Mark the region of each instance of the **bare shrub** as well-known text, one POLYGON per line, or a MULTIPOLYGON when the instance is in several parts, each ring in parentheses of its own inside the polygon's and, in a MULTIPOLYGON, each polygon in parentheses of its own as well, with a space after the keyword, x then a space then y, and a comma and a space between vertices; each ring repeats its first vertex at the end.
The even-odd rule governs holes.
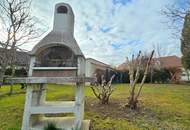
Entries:
POLYGON ((95 76, 95 80, 93 84, 92 82, 91 88, 94 94, 99 100, 102 104, 107 104, 109 103, 109 99, 114 90, 113 85, 112 87, 112 82, 115 76, 115 75, 112 76, 108 82, 106 82, 105 78, 102 74, 101 79, 101 80, 99 83, 98 80, 97 76, 95 76))

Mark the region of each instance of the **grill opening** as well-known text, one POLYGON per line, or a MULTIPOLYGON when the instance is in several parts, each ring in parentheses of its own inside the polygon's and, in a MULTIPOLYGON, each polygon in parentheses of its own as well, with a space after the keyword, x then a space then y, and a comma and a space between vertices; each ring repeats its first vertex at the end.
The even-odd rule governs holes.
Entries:
POLYGON ((36 59, 35 67, 77 67, 77 59, 75 55, 72 50, 67 47, 61 46, 52 46, 54 47, 50 47, 43 50, 38 53, 36 59))

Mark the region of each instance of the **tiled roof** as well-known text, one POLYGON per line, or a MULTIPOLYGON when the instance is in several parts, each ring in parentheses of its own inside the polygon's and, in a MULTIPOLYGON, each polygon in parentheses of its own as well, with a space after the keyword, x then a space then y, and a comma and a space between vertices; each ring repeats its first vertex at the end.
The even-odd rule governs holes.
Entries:
POLYGON ((181 67, 182 67, 181 58, 180 58, 176 56, 167 56, 165 57, 156 58, 153 60, 160 62, 160 65, 165 68, 181 67))
MULTIPOLYGON (((155 63, 160 63, 158 64, 165 68, 181 67, 182 67, 181 58, 180 58, 176 56, 168 56, 164 57, 154 58, 153 61, 155 63)), ((123 63, 119 65, 118 64, 117 70, 122 71, 126 71, 127 69, 127 63, 125 62, 123 63)))
POLYGON ((118 65, 116 69, 120 71, 126 71, 127 69, 127 63, 125 62, 123 63, 119 65, 118 65))

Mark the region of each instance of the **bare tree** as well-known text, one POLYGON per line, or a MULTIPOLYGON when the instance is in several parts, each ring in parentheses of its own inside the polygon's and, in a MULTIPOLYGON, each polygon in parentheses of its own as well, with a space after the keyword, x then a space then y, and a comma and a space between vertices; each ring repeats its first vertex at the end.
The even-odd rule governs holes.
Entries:
POLYGON ((181 43, 182 61, 183 66, 185 69, 185 71, 187 74, 189 80, 190 64, 190 60, 189 62, 190 54, 190 23, 190 1, 185 1, 183 6, 177 6, 177 4, 175 4, 172 6, 166 6, 166 8, 161 12, 167 17, 168 17, 171 22, 170 27, 172 27, 172 29, 177 30, 177 35, 179 36, 180 34, 181 38, 181 43))
POLYGON ((152 47, 155 51, 154 57, 158 58, 161 57, 171 55, 171 52, 169 51, 172 51, 167 48, 163 46, 159 43, 154 43, 152 46, 152 47))
POLYGON ((126 62, 128 70, 129 70, 130 82, 130 96, 128 98, 128 104, 126 106, 132 109, 136 109, 137 107, 138 99, 141 93, 142 89, 143 86, 146 79, 151 62, 154 54, 154 51, 152 51, 151 55, 147 58, 146 56, 142 56, 141 52, 140 50, 136 58, 135 57, 134 55, 133 55, 131 60, 130 61, 128 57, 126 62), (139 85, 138 90, 136 95, 135 92, 135 91, 137 84, 138 81, 140 76, 140 71, 144 70, 144 74, 142 79, 139 85))
POLYGON ((0 67, 1 65, 0 74, 0 86, 3 82, 3 79, 6 69, 8 66, 12 68, 12 76, 14 76, 15 70, 16 54, 15 54, 17 50, 19 50, 21 45, 28 43, 33 39, 37 38, 42 35, 42 30, 41 30, 35 26, 37 22, 35 18, 31 16, 30 8, 31 6, 31 0, 1 0, 0 3, 0 22, 2 26, 1 30, 0 43, 0 48, 1 46, 3 52, 1 53, 0 58, 0 67))
POLYGON ((182 27, 184 23, 185 18, 188 13, 190 10, 190 1, 187 1, 183 3, 185 5, 181 6, 179 6, 176 4, 164 6, 166 7, 162 9, 161 13, 168 18, 169 21, 167 21, 169 29, 172 29, 173 31, 173 35, 175 38, 179 38, 179 36, 181 36, 182 27))
POLYGON ((114 80, 115 75, 114 75, 110 78, 109 82, 106 83, 105 77, 102 75, 101 78, 101 80, 99 84, 97 76, 95 76, 95 81, 92 85, 91 88, 94 94, 99 100, 102 104, 107 104, 109 103, 109 99, 114 90, 112 84, 113 78, 114 80))

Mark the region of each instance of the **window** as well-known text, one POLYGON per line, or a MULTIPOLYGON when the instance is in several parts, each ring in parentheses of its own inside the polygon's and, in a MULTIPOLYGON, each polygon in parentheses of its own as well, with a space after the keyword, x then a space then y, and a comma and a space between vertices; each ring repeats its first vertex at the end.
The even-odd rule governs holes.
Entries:
POLYGON ((68 10, 66 6, 59 6, 57 9, 57 13, 61 13, 65 14, 69 11, 68 10))

